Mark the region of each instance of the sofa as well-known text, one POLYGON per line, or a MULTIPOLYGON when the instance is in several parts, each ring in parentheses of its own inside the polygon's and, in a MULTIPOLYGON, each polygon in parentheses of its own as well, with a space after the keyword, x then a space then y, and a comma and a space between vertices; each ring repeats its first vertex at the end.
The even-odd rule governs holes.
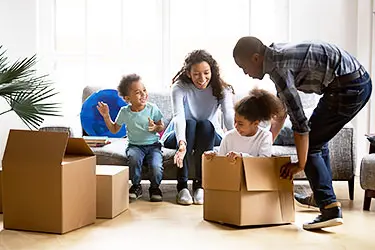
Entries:
MULTIPOLYGON (((338 181, 348 181, 349 195, 350 199, 353 200, 354 190, 354 178, 356 165, 355 135, 353 127, 350 122, 330 141, 329 145, 333 180, 338 181)), ((111 143, 103 147, 98 147, 92 148, 97 157, 97 164, 104 165, 127 165, 127 159, 125 154, 125 150, 127 146, 127 138, 110 138, 111 143)), ((287 119, 284 126, 273 146, 273 155, 278 156, 291 156, 293 162, 297 159, 295 146, 293 144, 293 138, 290 121, 287 119)), ((166 127, 172 118, 172 110, 170 96, 169 92, 161 92, 159 93, 149 93, 149 101, 157 104, 164 115, 164 122, 166 127)), ((173 162, 173 157, 176 151, 173 149, 162 148, 163 154, 163 158, 164 174, 163 179, 168 180, 176 180, 176 167, 173 162)), ((312 111, 316 104, 319 97, 313 94, 305 94, 300 92, 302 103, 307 116, 311 115, 312 111)), ((100 87, 87 86, 83 89, 82 98, 82 103, 93 93, 101 89, 100 87)), ((44 127, 40 130, 60 130, 64 129, 69 132, 72 136, 80 135, 82 131, 75 132, 71 127, 44 127)), ((296 179, 304 180, 306 178, 303 172, 294 177, 296 179)), ((189 168, 189 177, 194 177, 194 168, 189 168)), ((241 95, 236 95, 234 102, 242 97, 241 95)), ((143 179, 147 179, 147 175, 143 175, 143 179)), ((146 166, 144 173, 148 170, 146 166)))

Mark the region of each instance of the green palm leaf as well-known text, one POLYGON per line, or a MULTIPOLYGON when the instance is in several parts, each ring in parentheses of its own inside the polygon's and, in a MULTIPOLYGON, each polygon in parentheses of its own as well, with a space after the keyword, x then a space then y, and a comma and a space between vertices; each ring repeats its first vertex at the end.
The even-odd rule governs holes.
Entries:
POLYGON ((35 76, 35 70, 31 68, 36 64, 36 56, 17 61, 10 66, 4 52, 0 53, 0 97, 3 97, 9 105, 9 110, 3 111, 0 115, 13 110, 30 129, 34 128, 37 129, 44 120, 43 116, 59 116, 60 108, 60 103, 50 103, 48 100, 58 94, 53 87, 53 83, 47 80, 47 76, 35 76))

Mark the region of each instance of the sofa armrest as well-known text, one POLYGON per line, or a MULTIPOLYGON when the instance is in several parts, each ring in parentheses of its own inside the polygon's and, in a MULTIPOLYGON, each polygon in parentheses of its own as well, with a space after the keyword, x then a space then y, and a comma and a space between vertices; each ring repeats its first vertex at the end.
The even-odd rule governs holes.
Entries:
POLYGON ((69 135, 69 137, 73 137, 73 131, 71 127, 63 126, 44 126, 38 129, 40 130, 39 131, 57 132, 67 132, 69 135))
POLYGON ((49 119, 45 120, 39 129, 41 131, 51 131, 64 132, 68 132, 70 137, 82 137, 82 130, 79 113, 78 115, 66 117, 56 117, 52 119, 49 119))
POLYGON ((338 180, 347 180, 351 177, 355 175, 357 163, 356 148, 356 137, 353 124, 348 122, 339 132, 329 143, 330 155, 330 159, 333 179, 338 180))

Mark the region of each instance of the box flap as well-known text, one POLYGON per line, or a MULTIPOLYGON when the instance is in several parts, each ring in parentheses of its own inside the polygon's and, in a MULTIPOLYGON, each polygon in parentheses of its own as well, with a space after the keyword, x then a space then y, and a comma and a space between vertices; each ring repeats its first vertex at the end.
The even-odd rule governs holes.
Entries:
POLYGON ((283 190, 288 191, 293 188, 293 183, 289 180, 280 179, 280 167, 289 162, 290 162, 290 157, 245 157, 243 158, 246 186, 248 191, 270 191, 283 190))
POLYGON ((221 156, 216 156, 212 159, 208 160, 202 155, 202 175, 203 189, 218 190, 239 191, 241 183, 242 163, 242 159, 238 159, 234 164, 230 162, 227 157, 221 156))
POLYGON ((87 144, 83 138, 69 138, 66 150, 66 155, 79 155, 90 156, 94 156, 94 154, 90 147, 87 144))
POLYGON ((68 138, 68 133, 62 132, 48 132, 40 131, 18 130, 10 130, 3 158, 3 168, 12 163, 12 166, 27 167, 32 165, 47 166, 51 166, 60 165, 63 158, 64 153, 68 138))

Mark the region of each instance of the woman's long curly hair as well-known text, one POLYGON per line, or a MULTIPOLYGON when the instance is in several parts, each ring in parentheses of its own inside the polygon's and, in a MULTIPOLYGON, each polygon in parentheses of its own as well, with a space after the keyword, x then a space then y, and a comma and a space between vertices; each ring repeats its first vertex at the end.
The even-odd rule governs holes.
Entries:
POLYGON ((209 83, 212 87, 212 94, 219 100, 223 99, 223 92, 224 88, 228 88, 234 93, 233 87, 225 82, 220 76, 219 68, 218 64, 211 54, 204 50, 194 50, 186 56, 183 67, 181 69, 172 79, 172 84, 179 80, 185 83, 193 84, 192 80, 189 78, 187 73, 190 72, 192 65, 198 64, 202 62, 206 62, 209 64, 211 71, 211 78, 209 83))

